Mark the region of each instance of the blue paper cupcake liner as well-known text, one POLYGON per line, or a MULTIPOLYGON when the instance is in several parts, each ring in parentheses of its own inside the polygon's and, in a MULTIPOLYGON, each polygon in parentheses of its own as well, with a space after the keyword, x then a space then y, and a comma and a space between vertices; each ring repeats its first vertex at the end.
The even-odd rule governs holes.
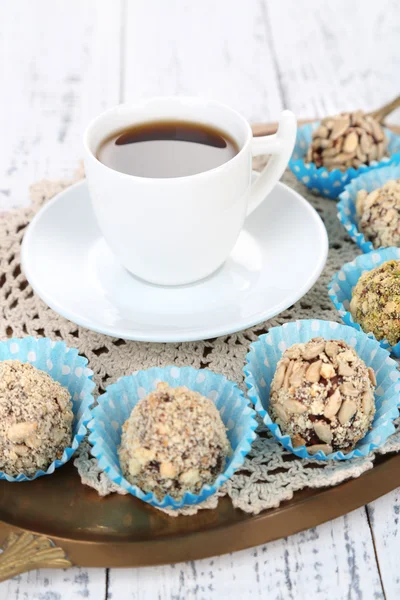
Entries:
POLYGON ((70 459, 87 433, 87 425, 91 418, 90 408, 94 402, 92 392, 95 386, 91 379, 94 372, 87 368, 87 359, 79 355, 76 349, 68 348, 64 342, 55 342, 46 338, 37 339, 32 337, 14 338, 5 341, 0 341, 0 361, 9 360, 18 360, 23 363, 29 363, 38 369, 44 371, 53 379, 58 382, 70 392, 74 417, 72 428, 73 437, 71 446, 66 448, 61 458, 53 461, 46 471, 39 470, 31 477, 21 474, 14 477, 0 471, 0 479, 5 479, 10 482, 30 481, 42 476, 51 474, 70 459))
POLYGON ((365 456, 383 444, 389 436, 395 432, 393 421, 398 415, 400 384, 396 362, 390 358, 388 352, 380 347, 377 341, 349 327, 333 322, 318 320, 300 320, 273 328, 251 345, 244 370, 246 383, 249 389, 248 395, 254 404, 256 409, 273 435, 285 448, 301 458, 325 460, 348 460, 352 458, 365 456), (351 452, 345 454, 339 450, 326 456, 321 450, 313 456, 309 454, 305 446, 293 447, 290 436, 282 434, 279 426, 272 421, 268 413, 270 394, 270 387, 278 362, 287 348, 296 343, 308 341, 315 337, 344 340, 353 347, 366 364, 374 369, 377 380, 375 395, 376 412, 372 428, 351 452))
POLYGON ((333 199, 337 199, 339 195, 350 181, 362 174, 380 167, 392 164, 396 164, 400 162, 400 136, 394 134, 391 130, 384 128, 388 141, 388 149, 390 156, 384 158, 380 161, 375 161, 370 165, 362 165, 357 169, 351 168, 343 172, 338 169, 329 172, 325 167, 318 167, 313 163, 309 163, 305 162, 307 151, 312 139, 312 133, 319 126, 319 122, 304 125, 298 128, 295 146, 292 156, 289 162, 289 167, 297 178, 315 193, 333 199))
MULTIPOLYGON (((369 271, 389 260, 400 260, 400 248, 389 247, 391 248, 378 249, 363 255, 359 256, 351 262, 344 265, 333 277, 328 286, 329 295, 343 321, 348 325, 360 331, 363 331, 360 325, 354 321, 349 309, 353 289, 364 272, 369 271)), ((379 340, 380 347, 390 350, 398 359, 400 356, 400 342, 392 347, 387 340, 379 340)), ((371 332, 363 332, 370 337, 376 338, 371 332)))
POLYGON ((351 238, 359 247, 365 253, 375 250, 372 242, 366 239, 363 233, 358 230, 358 218, 356 212, 356 204, 357 194, 360 190, 364 189, 370 192, 384 185, 388 180, 400 178, 400 165, 392 165, 385 167, 381 167, 368 172, 354 179, 346 186, 344 190, 339 196, 340 200, 337 205, 338 212, 337 216, 347 231, 351 238))
POLYGON ((254 411, 250 407, 249 402, 235 384, 224 377, 207 370, 199 370, 189 367, 168 366, 164 368, 154 368, 135 372, 130 376, 123 377, 116 383, 109 386, 104 394, 98 398, 98 404, 92 412, 93 418, 88 427, 91 432, 89 441, 92 445, 92 455, 96 457, 100 467, 113 482, 121 486, 134 496, 156 507, 175 509, 188 505, 198 504, 215 493, 228 478, 242 465, 256 435, 255 431, 257 424, 254 411), (129 483, 123 476, 120 466, 118 452, 121 436, 121 429, 137 402, 154 390, 160 381, 166 382, 172 387, 185 386, 213 400, 227 429, 227 435, 232 448, 232 456, 228 458, 227 464, 223 473, 219 475, 213 485, 204 485, 199 494, 185 493, 181 500, 177 500, 168 495, 159 501, 153 493, 146 493, 136 486, 129 483))

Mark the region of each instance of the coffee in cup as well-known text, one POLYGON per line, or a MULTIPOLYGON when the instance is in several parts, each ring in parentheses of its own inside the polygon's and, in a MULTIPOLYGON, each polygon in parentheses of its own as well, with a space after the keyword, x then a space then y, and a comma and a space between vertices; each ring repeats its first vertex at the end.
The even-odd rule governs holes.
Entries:
POLYGON ((107 166, 117 171, 138 177, 161 178, 183 177, 197 174, 218 167, 235 156, 239 150, 238 144, 228 133, 205 124, 186 121, 164 120, 131 125, 119 131, 114 132, 101 142, 96 154, 98 160, 107 166))

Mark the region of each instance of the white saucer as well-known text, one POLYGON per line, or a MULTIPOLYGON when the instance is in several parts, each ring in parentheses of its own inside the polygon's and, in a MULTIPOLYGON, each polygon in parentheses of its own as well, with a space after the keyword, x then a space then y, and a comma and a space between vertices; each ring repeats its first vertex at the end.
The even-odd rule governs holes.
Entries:
POLYGON ((93 214, 86 182, 80 182, 62 192, 48 203, 35 217, 28 228, 22 246, 22 267, 29 282, 35 291, 52 309, 73 322, 93 330, 112 336, 128 339, 157 342, 176 342, 206 339, 242 330, 273 317, 293 304, 309 290, 318 278, 324 266, 328 250, 327 234, 321 219, 309 203, 297 193, 282 183, 277 184, 267 200, 246 220, 245 226, 229 259, 216 273, 206 279, 191 285, 178 287, 162 287, 149 284, 132 276, 118 262, 107 245, 99 230, 93 214))

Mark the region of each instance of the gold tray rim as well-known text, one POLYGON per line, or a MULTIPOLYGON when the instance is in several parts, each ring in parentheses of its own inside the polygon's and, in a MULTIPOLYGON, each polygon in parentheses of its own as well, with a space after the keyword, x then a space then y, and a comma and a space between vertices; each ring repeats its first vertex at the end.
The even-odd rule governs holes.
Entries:
MULTIPOLYGON (((0 539, 6 539, 10 532, 20 536, 26 533, 31 534, 38 540, 50 540, 51 546, 63 550, 70 565, 85 567, 132 567, 161 565, 205 558, 241 550, 270 542, 305 530, 346 514, 374 500, 398 487, 400 480, 400 454, 388 454, 376 458, 378 464, 358 478, 351 479, 336 486, 314 490, 308 490, 306 496, 296 500, 300 496, 300 492, 295 493, 292 499, 283 503, 277 508, 264 511, 257 515, 251 515, 245 520, 194 532, 167 536, 151 540, 103 541, 86 540, 47 535, 33 529, 22 529, 0 520, 0 539)), ((193 517, 168 517, 175 519, 190 519, 193 517)), ((231 501, 226 497, 220 499, 220 503, 231 501)), ((2 562, 3 555, 0 555, 0 582, 2 562)), ((58 564, 52 565, 50 560, 48 567, 57 568, 58 564)), ((26 570, 37 567, 28 565, 26 570)))

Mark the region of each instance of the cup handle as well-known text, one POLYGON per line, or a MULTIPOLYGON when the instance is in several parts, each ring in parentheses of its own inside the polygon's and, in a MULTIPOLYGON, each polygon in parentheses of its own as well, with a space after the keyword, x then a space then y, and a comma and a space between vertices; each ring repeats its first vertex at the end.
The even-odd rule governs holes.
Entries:
POLYGON ((266 197, 281 177, 288 163, 294 147, 296 136, 297 125, 295 116, 290 110, 284 110, 281 115, 278 128, 277 133, 269 136, 253 137, 252 144, 252 155, 271 154, 269 161, 251 188, 247 212, 247 216, 251 214, 261 203, 266 197))

